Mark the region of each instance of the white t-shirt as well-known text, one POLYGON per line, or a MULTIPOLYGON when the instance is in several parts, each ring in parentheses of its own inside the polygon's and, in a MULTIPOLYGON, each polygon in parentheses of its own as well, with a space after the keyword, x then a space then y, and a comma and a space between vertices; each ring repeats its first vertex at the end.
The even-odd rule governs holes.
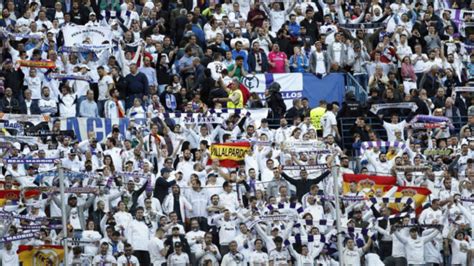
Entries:
POLYGON ((175 253, 171 254, 168 258, 168 265, 173 266, 180 266, 189 264, 189 258, 187 254, 183 252, 179 255, 175 253))
POLYGON ((334 42, 333 45, 334 57, 334 61, 340 64, 341 62, 341 55, 343 47, 342 43, 338 42, 334 42))
POLYGON ((334 136, 336 135, 336 131, 334 130, 332 126, 337 125, 336 117, 334 113, 330 111, 328 111, 322 116, 321 120, 321 124, 323 129, 323 138, 324 138, 330 134, 334 136))
POLYGON ((250 254, 250 256, 249 261, 251 265, 255 265, 256 264, 261 265, 265 265, 268 263, 269 259, 269 258, 268 254, 264 252, 259 252, 255 251, 250 254))
POLYGON ((451 248, 452 246, 452 259, 451 264, 467 265, 467 253, 470 248, 470 247, 469 243, 465 240, 460 240, 462 241, 453 238, 451 248))
POLYGON ((98 100, 105 100, 109 98, 109 92, 108 87, 109 85, 114 83, 112 77, 108 75, 106 75, 99 80, 98 85, 99 94, 98 96, 98 100))
POLYGON ((115 258, 111 255, 108 255, 104 256, 99 254, 95 256, 92 262, 93 265, 97 265, 112 266, 112 264, 116 264, 117 262, 115 258))
POLYGON ((164 249, 164 241, 160 239, 155 237, 150 240, 148 244, 148 248, 150 255, 150 259, 151 263, 155 266, 160 266, 164 263, 166 262, 166 258, 162 256, 160 252, 164 249))
POLYGON ((287 265, 290 258, 289 252, 285 249, 283 249, 279 252, 275 249, 269 252, 269 260, 273 261, 273 265, 277 266, 280 265, 287 265))
POLYGON ((324 58, 324 54, 323 52, 319 52, 315 51, 316 61, 316 73, 321 74, 325 74, 327 70, 326 71, 326 67, 324 58))
POLYGON ((388 141, 396 141, 395 131, 400 131, 401 133, 401 137, 404 141, 404 129, 406 125, 406 120, 403 120, 403 121, 396 124, 389 123, 384 121, 383 126, 386 130, 387 131, 387 135, 388 141))
POLYGON ((221 76, 221 71, 225 69, 225 65, 222 62, 218 61, 214 61, 210 63, 209 63, 207 67, 207 68, 211 70, 211 75, 213 79, 217 81, 221 76))
POLYGON ((360 266, 360 259, 364 252, 363 251, 361 248, 354 248, 354 250, 350 250, 346 248, 343 249, 342 260, 342 265, 360 266))
POLYGON ((136 266, 140 265, 138 260, 137 257, 133 256, 133 255, 128 258, 124 255, 121 255, 117 260, 117 262, 118 266, 129 266, 131 265, 136 266))
POLYGON ((37 100, 41 99, 41 92, 42 82, 41 78, 37 76, 35 77, 26 76, 24 79, 24 85, 26 85, 31 91, 33 100, 37 100))

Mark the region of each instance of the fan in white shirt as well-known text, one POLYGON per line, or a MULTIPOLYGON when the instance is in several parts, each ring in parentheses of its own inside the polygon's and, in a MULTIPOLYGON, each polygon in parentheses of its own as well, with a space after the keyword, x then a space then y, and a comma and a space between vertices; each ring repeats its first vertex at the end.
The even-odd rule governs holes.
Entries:
POLYGON ((363 254, 368 251, 372 243, 372 239, 370 237, 369 239, 365 245, 361 248, 357 248, 355 245, 355 241, 352 239, 348 239, 346 243, 346 247, 343 249, 342 253, 341 264, 344 265, 359 266, 361 265, 360 261, 363 254))
POLYGON ((172 266, 185 265, 189 266, 190 264, 189 256, 185 253, 183 252, 182 247, 183 249, 181 242, 176 242, 174 246, 174 248, 175 252, 168 256, 168 265, 172 266))
POLYGON ((229 253, 228 253, 223 257, 221 265, 234 266, 242 266, 247 265, 245 262, 245 256, 241 253, 238 251, 237 246, 238 246, 236 241, 231 241, 229 244, 229 253))
POLYGON ((257 266, 262 266, 269 265, 269 258, 268 254, 262 251, 263 246, 263 242, 261 239, 257 239, 254 243, 255 247, 255 251, 250 254, 250 258, 249 259, 250 265, 257 266))
POLYGON ((30 89, 32 93, 32 98, 33 100, 37 100, 41 99, 41 94, 42 82, 41 78, 37 75, 37 70, 34 68, 30 68, 29 72, 29 76, 24 77, 24 85, 28 87, 29 91, 30 89))
POLYGON ((0 253, 2 265, 19 265, 19 260, 18 255, 14 249, 13 248, 12 242, 5 242, 4 245, 3 249, 0 253))
POLYGON ((150 256, 150 262, 151 262, 153 266, 160 266, 164 264, 162 263, 166 263, 166 255, 168 251, 169 247, 165 247, 164 244, 163 238, 165 233, 163 229, 164 228, 158 228, 156 231, 155 237, 151 238, 149 242, 148 243, 148 249, 150 256))
POLYGON ((213 79, 217 81, 221 76, 221 72, 225 69, 225 67, 221 60, 221 56, 222 57, 220 53, 215 53, 213 58, 214 60, 214 61, 208 64, 207 68, 211 70, 211 75, 213 79))
POLYGON ((117 258, 117 265, 120 266, 138 266, 140 265, 138 260, 137 257, 136 257, 132 255, 133 251, 133 249, 132 245, 127 243, 128 244, 125 244, 124 254, 117 258))
POLYGON ((103 242, 100 247, 100 253, 94 257, 93 262, 92 260, 92 265, 98 265, 109 266, 116 265, 117 262, 115 258, 111 255, 107 255, 109 247, 109 244, 105 242, 103 242))

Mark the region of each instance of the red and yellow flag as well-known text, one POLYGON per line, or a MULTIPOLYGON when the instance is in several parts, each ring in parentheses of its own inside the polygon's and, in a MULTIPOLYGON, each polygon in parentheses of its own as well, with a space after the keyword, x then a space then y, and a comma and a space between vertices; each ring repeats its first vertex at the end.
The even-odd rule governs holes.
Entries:
POLYGON ((247 153, 251 149, 251 144, 248 142, 231 142, 233 143, 213 144, 211 145, 210 150, 211 155, 208 164, 211 164, 213 159, 219 159, 220 163, 220 166, 233 168, 234 167, 238 167, 240 162, 244 160, 247 153))
POLYGON ((390 187, 396 184, 396 177, 390 176, 377 176, 373 175, 351 174, 343 174, 343 193, 348 193, 350 190, 350 183, 356 182, 357 186, 357 191, 361 191, 365 193, 369 197, 373 195, 376 190, 380 189, 384 192, 384 188, 388 186, 390 187))
POLYGON ((29 245, 20 245, 17 252, 19 257, 19 261, 22 266, 29 266, 50 265, 59 266, 64 258, 64 251, 62 246, 52 245, 33 246, 29 245))
MULTIPOLYGON (((391 196, 393 197, 400 198, 405 197, 409 197, 413 199, 415 203, 415 209, 417 214, 421 213, 422 209, 422 204, 431 193, 429 189, 422 187, 397 186, 397 191, 391 196)), ((399 211, 402 206, 402 205, 396 203, 392 203, 388 205, 392 210, 399 211)), ((384 191, 388 191, 392 187, 385 187, 384 191)))
POLYGON ((46 60, 37 61, 31 60, 18 60, 20 67, 42 68, 52 69, 56 68, 55 62, 54 61, 46 60))
POLYGON ((20 199, 20 190, 0 190, 0 207, 5 205, 7 202, 8 201, 19 201, 20 199))

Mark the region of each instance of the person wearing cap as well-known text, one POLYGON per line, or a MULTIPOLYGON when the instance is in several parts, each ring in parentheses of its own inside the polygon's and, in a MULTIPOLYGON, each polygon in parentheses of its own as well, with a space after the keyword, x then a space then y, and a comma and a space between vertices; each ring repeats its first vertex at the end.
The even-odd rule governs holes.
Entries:
MULTIPOLYGON (((78 200, 75 194, 72 194, 68 199, 66 206, 66 210, 60 210, 66 213, 66 216, 69 224, 71 224, 74 230, 86 230, 86 220, 84 214, 85 212, 94 202, 96 195, 89 196, 86 201, 82 204, 78 204, 78 200)), ((52 199, 57 206, 61 207, 61 202, 59 196, 51 195, 52 199)))
POLYGON ((98 21, 97 16, 95 12, 90 12, 88 17, 89 21, 84 25, 87 26, 92 27, 96 27, 100 26, 100 22, 98 21))
POLYGON ((187 253, 183 252, 183 245, 180 243, 182 242, 178 242, 174 243, 174 252, 168 256, 167 263, 169 265, 190 265, 190 261, 189 257, 187 253))

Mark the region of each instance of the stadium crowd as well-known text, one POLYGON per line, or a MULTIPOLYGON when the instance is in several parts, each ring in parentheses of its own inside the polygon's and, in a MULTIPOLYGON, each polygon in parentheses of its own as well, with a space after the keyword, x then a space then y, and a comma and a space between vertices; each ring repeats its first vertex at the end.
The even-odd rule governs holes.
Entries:
POLYGON ((474 4, 470 1, 367 1, 325 0, 311 1, 203 0, 139 1, 123 0, 3 0, 1 17, 0 124, 1 156, 0 191, 21 191, 19 199, 1 201, 1 265, 20 265, 22 246, 69 246, 66 265, 417 265, 474 265, 473 215, 474 149, 474 91, 469 82, 474 80, 474 4), (311 73, 322 79, 334 72, 353 76, 367 93, 366 103, 349 91, 343 103, 320 101, 320 105, 311 107, 307 98, 296 99, 287 107, 277 82, 270 85, 263 95, 247 89, 241 79, 260 73, 311 73), (92 130, 81 140, 63 128, 60 120, 71 117, 130 119, 126 130, 114 124, 111 133, 100 141, 92 130), (110 28, 114 40, 94 46, 90 37, 73 47, 65 45, 63 29, 80 25, 110 28), (47 127, 35 132, 11 126, 44 115, 50 118, 47 127), (219 112, 225 113, 224 120, 188 121, 168 115, 182 112, 212 116, 219 112), (59 190, 58 163, 63 171, 67 199, 63 210, 59 190), (353 136, 352 145, 342 145, 343 129, 353 136), (355 118, 351 129, 341 128, 341 118, 355 118), (269 109, 265 119, 256 119, 254 110, 269 109), (225 152, 235 165, 229 167, 222 159, 225 152), (236 154, 218 144, 225 144, 246 154, 236 154), (61 228, 61 216, 67 217, 67 228, 61 228), (342 249, 337 244, 338 237, 343 238, 342 249), (335 190, 341 195, 336 205, 335 190), (133 123, 145 118, 146 124, 133 123))

